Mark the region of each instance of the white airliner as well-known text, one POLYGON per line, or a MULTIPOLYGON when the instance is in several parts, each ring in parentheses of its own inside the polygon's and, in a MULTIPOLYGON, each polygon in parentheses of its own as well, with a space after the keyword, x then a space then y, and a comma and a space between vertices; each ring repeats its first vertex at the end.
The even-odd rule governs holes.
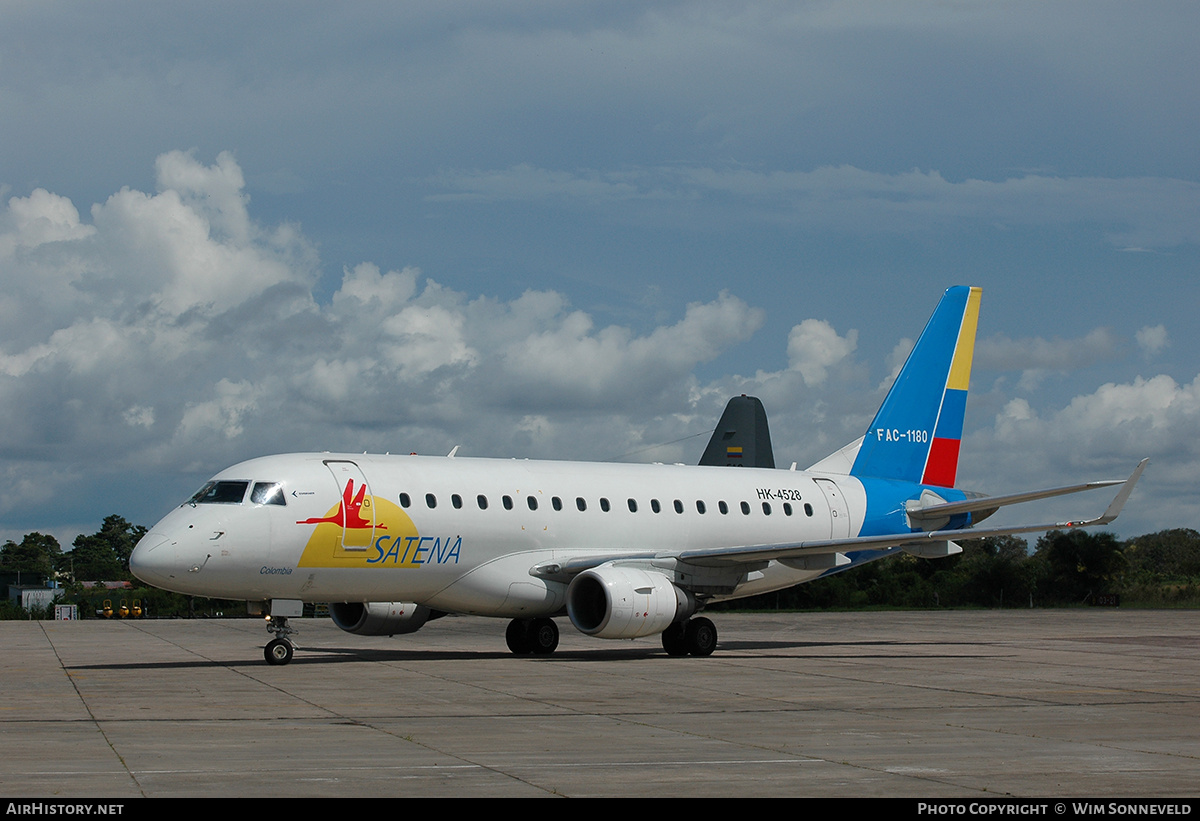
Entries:
POLYGON ((294 629, 287 622, 308 602, 329 602, 337 626, 360 635, 406 634, 447 613, 510 618, 506 640, 513 653, 553 653, 559 640, 555 618, 565 614, 578 631, 597 638, 626 639, 659 634, 667 654, 708 656, 718 644, 715 625, 697 614, 711 603, 782 589, 903 551, 930 559, 962 552, 955 539, 1107 524, 1117 516, 1146 465, 1144 459, 1125 481, 1104 481, 995 497, 954 489, 981 289, 955 286, 946 292, 864 436, 805 471, 775 469, 762 405, 754 398, 734 399, 717 427, 701 465, 627 464, 325 453, 278 455, 246 461, 221 472, 144 536, 131 555, 130 569, 143 582, 180 593, 250 601, 268 615, 267 662, 283 665, 292 659, 294 629), (985 529, 972 528, 1001 506, 1117 484, 1122 486, 1104 514, 1092 519, 985 529))

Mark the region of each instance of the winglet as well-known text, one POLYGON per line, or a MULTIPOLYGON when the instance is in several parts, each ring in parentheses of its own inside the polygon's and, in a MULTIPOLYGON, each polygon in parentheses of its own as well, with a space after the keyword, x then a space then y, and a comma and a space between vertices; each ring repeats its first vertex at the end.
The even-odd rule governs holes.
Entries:
POLYGON ((1144 458, 1139 463, 1131 475, 1121 486, 1117 494, 1104 513, 1099 517, 1085 521, 1063 523, 1068 527, 1078 527, 1108 524, 1117 518, 1131 494, 1136 484, 1149 461, 1148 457, 1144 458))

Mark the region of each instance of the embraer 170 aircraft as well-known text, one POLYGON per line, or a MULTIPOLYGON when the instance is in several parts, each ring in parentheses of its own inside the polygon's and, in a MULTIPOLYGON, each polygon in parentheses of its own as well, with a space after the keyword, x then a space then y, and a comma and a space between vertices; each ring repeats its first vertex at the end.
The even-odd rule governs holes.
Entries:
POLYGON ((554 617, 565 614, 576 629, 589 636, 620 640, 659 634, 667 654, 706 656, 718 645, 715 625, 697 614, 711 603, 782 589, 903 551, 930 559, 962 552, 955 539, 1107 524, 1117 516, 1145 467, 1144 459, 1128 478, 994 497, 954 489, 981 290, 955 286, 946 292, 864 436, 805 471, 775 469, 761 403, 745 396, 730 403, 699 466, 540 461, 325 453, 281 455, 252 459, 221 472, 141 538, 130 559, 131 571, 145 583, 186 594, 248 601, 268 615, 267 662, 286 665, 295 650, 288 618, 301 615, 303 602, 330 602, 335 624, 352 633, 377 636, 410 633, 451 612, 510 619, 506 641, 513 653, 552 653, 560 637, 554 617), (1087 520, 984 529, 971 528, 1002 506, 1117 484, 1122 486, 1103 515, 1087 520))

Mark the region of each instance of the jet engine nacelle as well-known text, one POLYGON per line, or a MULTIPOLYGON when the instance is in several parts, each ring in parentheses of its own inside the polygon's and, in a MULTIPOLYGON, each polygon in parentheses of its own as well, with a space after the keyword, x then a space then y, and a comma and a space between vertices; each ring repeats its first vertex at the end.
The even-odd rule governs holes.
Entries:
POLYGON ((695 610, 695 604, 684 591, 677 587, 663 574, 631 567, 606 566, 583 571, 573 579, 567 591, 566 606, 571 622, 582 633, 600 638, 633 638, 661 633, 677 620, 691 615, 695 610))
POLYGON ((330 604, 330 613, 333 621, 341 629, 354 634, 370 636, 389 636, 416 632, 429 620, 432 611, 427 607, 408 602, 345 602, 330 604))

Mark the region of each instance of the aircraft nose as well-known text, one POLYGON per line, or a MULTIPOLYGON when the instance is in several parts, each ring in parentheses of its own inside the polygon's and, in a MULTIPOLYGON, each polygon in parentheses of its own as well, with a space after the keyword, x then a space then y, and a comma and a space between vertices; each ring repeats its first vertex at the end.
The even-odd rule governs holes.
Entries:
POLYGON ((139 580, 155 586, 166 586, 173 577, 176 569, 176 552, 173 540, 169 536, 153 529, 139 541, 130 555, 129 569, 139 580))

